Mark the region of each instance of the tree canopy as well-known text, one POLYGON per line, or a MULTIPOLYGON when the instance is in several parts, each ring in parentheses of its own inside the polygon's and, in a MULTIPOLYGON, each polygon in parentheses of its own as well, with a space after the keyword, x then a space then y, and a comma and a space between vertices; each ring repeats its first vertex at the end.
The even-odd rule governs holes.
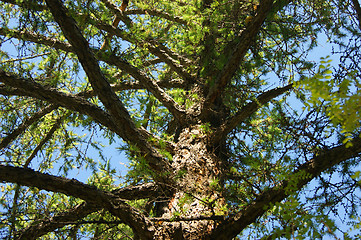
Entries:
POLYGON ((0 150, 1 210, 0 237, 7 239, 315 239, 326 235, 348 239, 360 236, 361 217, 359 213, 361 177, 360 165, 361 141, 360 137, 361 101, 361 7, 357 0, 338 1, 300 0, 175 0, 169 1, 69 0, 0 0, 0 113, 1 117, 0 150), (119 160, 126 155, 128 171, 121 175, 119 160))

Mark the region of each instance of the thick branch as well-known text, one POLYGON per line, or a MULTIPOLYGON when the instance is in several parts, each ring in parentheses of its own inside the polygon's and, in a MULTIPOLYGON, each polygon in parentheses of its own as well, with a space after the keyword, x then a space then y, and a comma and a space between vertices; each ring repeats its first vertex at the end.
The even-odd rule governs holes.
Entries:
POLYGON ((99 209, 94 206, 95 205, 90 205, 84 202, 83 203, 68 211, 64 212, 52 217, 44 219, 34 221, 30 226, 24 229, 17 233, 16 240, 25 240, 36 239, 42 236, 59 228, 63 227, 67 225, 83 218, 95 211, 99 209))
POLYGON ((139 185, 133 186, 129 186, 122 188, 113 190, 112 193, 116 195, 120 198, 128 200, 135 200, 149 198, 155 198, 161 195, 161 193, 158 185, 152 182, 153 183, 147 183, 139 185))
MULTIPOLYGON (((60 213, 53 217, 43 219, 35 221, 27 228, 18 233, 18 238, 16 239, 22 240, 35 239, 55 230, 78 221, 90 214, 101 209, 101 208, 91 204, 85 203, 80 204, 74 208, 68 211, 60 213)), ((148 183, 136 186, 131 186, 119 189, 114 190, 111 192, 119 198, 128 200, 132 200, 150 198, 154 198, 160 195, 159 189, 155 183, 148 183)))
POLYGON ((248 118, 265 104, 271 100, 275 98, 292 89, 292 84, 289 84, 288 86, 275 88, 265 92, 260 95, 253 101, 247 104, 243 107, 232 117, 225 122, 218 130, 214 132, 212 139, 216 142, 220 141, 223 138, 230 132, 238 125, 248 118))
POLYGON ((137 129, 128 112, 111 87, 109 83, 103 74, 96 59, 93 54, 85 38, 84 38, 76 24, 75 20, 69 16, 67 11, 59 0, 47 0, 46 2, 54 17, 61 28, 65 36, 69 41, 73 47, 84 70, 88 77, 92 87, 105 107, 109 112, 120 136, 138 147, 144 156, 146 156, 150 167, 157 172, 161 172, 170 167, 169 164, 147 141, 137 129))
POLYGON ((91 103, 80 97, 58 91, 57 89, 41 85, 33 80, 21 78, 10 74, 0 70, 0 81, 11 87, 19 89, 26 95, 58 105, 62 106, 68 109, 76 111, 82 114, 85 114, 93 118, 94 120, 113 131, 119 134, 113 122, 108 114, 97 106, 91 103))
POLYGON ((6 96, 27 96, 29 95, 20 89, 16 88, 15 88, 8 86, 7 86, 4 84, 0 84, 0 94, 6 96))
POLYGON ((124 121, 118 122, 121 124, 130 120, 126 110, 110 86, 107 80, 104 76, 97 61, 91 51, 86 40, 83 36, 76 24, 75 20, 68 15, 68 11, 64 7, 60 1, 56 0, 48 0, 47 3, 55 19, 61 28, 65 36, 74 48, 74 52, 76 53, 83 68, 88 77, 93 89, 97 94, 107 110, 108 110, 115 120, 120 118, 124 121))
POLYGON ((358 138, 352 141, 353 146, 347 148, 346 145, 341 145, 324 151, 319 155, 307 162, 303 164, 291 174, 279 185, 267 190, 256 198, 254 202, 250 204, 244 209, 218 226, 216 230, 212 234, 209 239, 226 240, 232 239, 250 224, 252 224, 257 218, 261 216, 267 211, 268 207, 275 203, 283 200, 296 191, 302 188, 313 179, 318 176, 324 171, 348 159, 359 156, 361 152, 361 139, 358 138), (299 177, 301 173, 303 177, 299 177))
POLYGON ((39 4, 39 1, 35 0, 18 1, 16 0, 0 0, 3 2, 12 4, 26 9, 30 9, 34 11, 42 11, 46 9, 46 6, 44 5, 39 4))
POLYGON ((68 52, 72 52, 73 50, 71 45, 67 43, 59 41, 53 38, 47 37, 29 32, 25 31, 19 31, 10 29, 0 28, 0 35, 8 37, 12 37, 16 38, 20 40, 30 41, 36 43, 42 44, 53 48, 62 50, 68 52))
POLYGON ((31 187, 36 187, 43 190, 62 193, 71 196, 82 199, 88 203, 105 209, 112 213, 114 216, 118 217, 127 224, 138 234, 144 239, 152 239, 152 235, 154 230, 153 224, 141 213, 132 207, 125 203, 125 201, 119 198, 114 194, 110 192, 102 191, 93 186, 82 183, 74 179, 67 179, 37 172, 30 169, 26 169, 9 166, 0 165, 0 180, 2 181, 9 182, 31 187))
MULTIPOLYGON (((73 110, 91 117, 96 121, 122 137, 122 133, 116 129, 108 114, 98 107, 82 98, 83 97, 88 98, 96 95, 93 91, 89 91, 81 92, 74 96, 69 94, 63 93, 55 89, 43 86, 29 79, 23 79, 7 73, 0 71, 0 82, 3 82, 7 84, 2 89, 0 86, 0 94, 7 95, 29 96, 52 103, 52 104, 57 106, 59 105, 68 109, 73 110)), ((8 136, 4 138, 0 144, 1 148, 4 147, 12 141, 25 130, 28 125, 19 125, 20 130, 16 130, 8 136)), ((137 129, 142 135, 144 139, 158 139, 143 128, 137 129)), ((183 84, 182 82, 176 81, 171 81, 171 83, 166 82, 162 83, 165 86, 171 87, 173 83, 177 86, 177 84, 183 84)), ((172 153, 174 151, 174 147, 169 141, 167 144, 166 150, 172 153)), ((113 86, 114 90, 127 88, 120 83, 113 86)), ((137 87, 142 88, 138 83, 134 83, 137 87)), ((39 117, 35 114, 34 118, 38 119, 39 117)), ((157 143, 153 143, 154 146, 157 146, 157 143)), ((133 84, 129 85, 133 87, 133 84)))
POLYGON ((194 76, 193 76, 185 70, 185 67, 191 64, 191 61, 173 52, 166 47, 162 44, 158 43, 154 40, 149 40, 151 41, 147 41, 149 48, 150 52, 158 57, 162 60, 169 65, 170 68, 174 71, 187 82, 190 83, 194 82, 194 76), (177 59, 180 63, 180 64, 176 61, 177 59))
MULTIPOLYGON (((235 73, 239 68, 240 64, 251 45, 254 43, 254 38, 258 33, 265 19, 268 14, 272 9, 273 4, 274 0, 264 0, 260 2, 260 6, 255 17, 252 20, 247 26, 240 36, 240 37, 236 39, 237 43, 233 49, 234 49, 230 57, 228 58, 227 63, 222 70, 216 77, 215 83, 210 90, 207 96, 204 104, 204 108, 209 107, 221 93, 229 82, 230 82, 235 73)), ((234 43, 232 42, 229 44, 234 45, 234 43)))
POLYGON ((107 8, 111 10, 114 14, 116 19, 117 18, 122 21, 129 27, 127 28, 131 27, 132 23, 131 19, 122 12, 125 10, 126 6, 125 7, 124 10, 122 10, 124 6, 124 4, 123 6, 124 0, 121 6, 121 8, 119 8, 114 4, 110 1, 106 0, 101 0, 107 8))
POLYGON ((355 10, 357 15, 357 19, 359 23, 359 29, 361 29, 361 8, 360 4, 358 0, 352 0, 354 7, 355 10))

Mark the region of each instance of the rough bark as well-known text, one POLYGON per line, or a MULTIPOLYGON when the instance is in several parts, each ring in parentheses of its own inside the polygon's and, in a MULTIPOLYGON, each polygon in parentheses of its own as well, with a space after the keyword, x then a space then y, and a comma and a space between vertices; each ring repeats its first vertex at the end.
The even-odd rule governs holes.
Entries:
POLYGON ((175 172, 174 173, 177 177, 177 182, 172 195, 160 211, 161 217, 170 219, 175 218, 180 215, 184 218, 192 218, 196 219, 203 216, 207 216, 211 219, 192 221, 182 221, 173 223, 169 222, 164 222, 158 226, 154 238, 157 239, 201 239, 208 234, 214 229, 216 222, 211 218, 222 214, 221 209, 225 203, 220 191, 218 191, 220 186, 215 183, 219 181, 222 171, 221 160, 212 151, 208 145, 208 136, 201 128, 199 124, 191 127, 184 128, 180 134, 175 150, 175 154, 173 157, 172 166, 175 172))

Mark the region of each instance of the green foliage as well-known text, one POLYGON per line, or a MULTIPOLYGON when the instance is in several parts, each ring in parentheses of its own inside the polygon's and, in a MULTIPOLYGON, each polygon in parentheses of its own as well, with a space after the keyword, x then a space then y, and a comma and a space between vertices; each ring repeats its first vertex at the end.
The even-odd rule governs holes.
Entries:
POLYGON ((212 131, 210 127, 211 125, 210 123, 206 123, 206 124, 200 126, 200 128, 202 131, 202 133, 207 135, 212 133, 212 131))
POLYGON ((330 55, 325 58, 321 58, 320 64, 316 73, 311 77, 300 80, 299 86, 310 93, 308 100, 305 104, 308 108, 308 110, 317 106, 322 106, 322 107, 329 118, 332 124, 336 127, 340 126, 342 134, 345 136, 342 142, 352 144, 348 142, 352 139, 352 133, 361 126, 360 121, 361 117, 359 109, 361 105, 360 92, 360 85, 358 80, 355 76, 355 72, 352 71, 346 76, 341 81, 333 76, 330 55))
MULTIPOLYGON (((272 215, 276 217, 273 218, 273 223, 275 227, 271 230, 267 236, 270 239, 277 239, 282 238, 291 239, 304 239, 306 236, 313 239, 318 239, 328 235, 331 237, 333 232, 335 232, 336 228, 334 222, 330 219, 321 215, 316 211, 303 205, 298 197, 291 196, 287 201, 281 203, 277 203, 273 206, 271 208, 272 215)), ((264 229, 264 231, 268 231, 260 223, 255 229, 259 230, 264 229)))

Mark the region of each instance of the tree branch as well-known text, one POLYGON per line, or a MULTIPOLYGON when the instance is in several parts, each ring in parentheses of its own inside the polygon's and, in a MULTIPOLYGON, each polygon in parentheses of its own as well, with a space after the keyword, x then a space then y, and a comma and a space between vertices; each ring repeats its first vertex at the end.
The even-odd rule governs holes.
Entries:
MULTIPOLYGON (((127 82, 120 82, 113 84, 111 84, 113 91, 117 92, 127 90, 146 89, 146 88, 141 82, 137 81, 129 81, 127 82)), ((165 88, 182 88, 186 85, 184 81, 175 79, 173 79, 168 81, 169 80, 159 81, 155 83, 160 87, 165 88)), ((89 91, 82 92, 76 95, 78 95, 87 98, 95 96, 95 94, 94 90, 87 90, 89 91)), ((2 90, 0 85, 0 94, 2 94, 1 90, 2 90)), ((6 95, 10 95, 8 94, 3 94, 6 95)), ((14 94, 17 95, 19 94, 14 94)))
POLYGON ((265 92, 260 95, 253 101, 247 104, 238 111, 234 116, 229 119, 219 128, 213 133, 212 137, 213 141, 217 142, 222 139, 238 125, 253 114, 265 104, 271 100, 275 98, 292 89, 292 84, 289 84, 288 86, 275 88, 265 92))
MULTIPOLYGON (((30 163, 46 143, 50 140, 57 129, 59 128, 64 116, 58 119, 46 135, 40 142, 33 151, 29 157, 28 157, 23 165, 24 168, 27 168, 30 164, 30 163)), ((10 236, 12 236, 15 229, 15 225, 16 213, 18 210, 18 199, 20 191, 21 186, 18 184, 16 184, 15 192, 14 193, 13 204, 10 219, 11 227, 11 231, 10 236)))
POLYGON ((85 114, 91 117, 96 121, 101 124, 113 131, 120 134, 113 122, 109 114, 104 111, 97 106, 91 103, 80 97, 58 91, 57 89, 42 85, 32 80, 18 77, 5 72, 2 70, 0 70, 0 81, 11 87, 19 89, 23 92, 23 95, 25 95, 49 102, 58 105, 62 106, 68 109, 76 111, 82 114, 85 114))
MULTIPOLYGON (((120 21, 122 17, 125 19, 128 19, 124 17, 123 16, 119 16, 118 15, 119 10, 121 11, 122 15, 123 15, 124 12, 129 2, 129 0, 123 0, 121 5, 120 9, 116 8, 116 11, 114 19, 112 23, 112 26, 116 28, 117 28, 120 21)), ((110 34, 108 34, 105 39, 102 46, 101 46, 100 50, 101 50, 105 49, 108 45, 112 37, 112 35, 110 34)), ((110 2, 106 1, 103 1, 107 4, 106 5, 113 7, 113 6, 110 2)))
POLYGON ((154 9, 133 9, 131 10, 127 10, 124 14, 128 15, 132 15, 139 14, 137 15, 145 14, 153 16, 156 16, 173 22, 178 23, 182 25, 186 26, 189 24, 185 20, 178 16, 173 16, 165 12, 156 10, 154 9))
MULTIPOLYGON (((107 31, 109 34, 116 35, 127 41, 143 45, 146 43, 148 47, 150 47, 151 52, 157 56, 162 59, 180 75, 186 79, 191 79, 193 78, 190 74, 183 70, 183 67, 178 65, 175 60, 181 61, 181 65, 185 66, 190 65, 191 61, 167 48, 153 39, 148 39, 143 42, 137 42, 129 36, 125 37, 122 31, 112 25, 104 24, 96 24, 99 29, 107 31)), ((124 23, 128 24, 128 28, 131 24, 131 20, 127 17, 125 17, 126 13, 124 13, 114 4, 107 0, 101 0, 116 16, 117 18, 122 19, 124 23)), ((165 13, 160 12, 155 10, 148 10, 151 12, 156 14, 161 15, 166 19, 173 19, 171 16, 165 13)), ((129 12, 136 12, 137 10, 126 11, 129 12)), ((178 18, 173 18, 177 21, 181 20, 178 18)))
POLYGON ((280 184, 264 192, 257 197, 254 202, 250 204, 244 209, 239 212, 233 217, 231 217, 217 227, 215 231, 209 236, 209 239, 226 240, 232 239, 250 224, 252 224, 256 219, 264 214, 273 203, 280 202, 292 194, 302 188, 313 179, 318 176, 324 171, 350 158, 358 157, 361 152, 361 139, 357 138, 352 141, 352 147, 346 147, 346 145, 340 145, 324 151, 320 154, 309 161, 303 164, 291 174, 280 184))
POLYGON ((3 2, 12 4, 20 7, 23 8, 27 9, 31 9, 35 11, 42 11, 46 9, 47 7, 44 5, 38 3, 38 1, 34 0, 19 1, 15 0, 0 0, 3 2))
POLYGON ((59 41, 53 38, 47 37, 29 32, 23 31, 14 30, 10 29, 0 28, 0 35, 8 37, 12 37, 16 38, 20 40, 30 41, 36 43, 42 44, 50 47, 62 50, 66 52, 73 52, 73 49, 71 45, 67 43, 59 41))
POLYGON ((105 6, 113 12, 115 16, 115 18, 119 18, 118 19, 123 21, 127 26, 128 28, 131 27, 132 23, 131 19, 123 13, 121 9, 119 8, 114 4, 110 1, 106 0, 101 0, 101 2, 103 2, 105 6))
MULTIPOLYGON (((107 34, 105 38, 103 43, 99 50, 100 51, 104 50, 109 47, 109 42, 110 44, 111 38, 114 36, 111 34, 107 34)), ((113 27, 116 28, 117 28, 118 25, 120 21, 120 20, 121 19, 116 16, 113 21, 112 24, 113 27)))
MULTIPOLYGON (((148 38, 146 41, 138 41, 129 35, 123 33, 124 32, 117 28, 108 24, 98 23, 98 21, 94 21, 96 26, 101 30, 108 32, 108 34, 115 35, 127 41, 134 43, 134 44, 145 45, 149 48, 150 52, 157 56, 166 63, 180 76, 184 78, 184 80, 193 81, 194 77, 186 71, 184 70, 183 66, 187 66, 191 64, 190 60, 172 51, 163 45, 157 42, 156 40, 148 38), (176 61, 180 61, 180 65, 176 62, 176 61)), ((121 19, 127 24, 128 28, 131 27, 131 20, 127 17, 123 13, 116 5, 107 0, 101 0, 116 16, 116 18, 121 19)))
MULTIPOLYGON (((22 240, 35 239, 40 237, 59 228, 63 227, 69 224, 73 224, 83 218, 92 213, 101 209, 101 208, 91 204, 85 202, 80 204, 74 208, 65 212, 60 213, 52 217, 34 221, 29 227, 20 231, 17 239, 22 240)), ((111 192, 119 198, 129 200, 133 200, 149 198, 154 198, 160 195, 159 188, 155 183, 147 183, 135 186, 131 186, 119 189, 114 190, 111 192)))
POLYGON ((72 45, 85 72, 88 77, 92 87, 106 108, 110 113, 118 124, 124 124, 126 121, 128 126, 131 121, 128 113, 110 86, 107 80, 104 76, 97 61, 91 51, 86 40, 83 36, 74 19, 68 15, 68 11, 64 7, 60 1, 56 0, 48 0, 46 2, 56 20, 65 36, 72 45), (123 120, 123 121, 116 120, 119 118, 123 120))
POLYGON ((94 90, 105 107, 109 112, 117 130, 121 137, 126 140, 137 146, 146 158, 150 167, 157 172, 164 172, 165 169, 170 169, 170 165, 168 161, 163 158, 147 141, 137 129, 127 110, 112 89, 109 83, 103 74, 96 59, 88 45, 88 43, 81 33, 74 19, 68 15, 67 11, 59 0, 45 0, 55 19, 58 23, 66 37, 73 47, 84 70, 87 75, 91 85, 94 90))
MULTIPOLYGON (((152 40, 152 45, 149 41, 148 46, 150 43, 152 53, 159 57, 164 61, 176 72, 181 76, 186 79, 192 79, 193 77, 183 69, 183 66, 187 66, 192 63, 190 60, 178 54, 171 51, 164 46, 158 43, 154 46, 155 40, 152 40), (178 64, 175 60, 180 61, 181 65, 178 64)), ((0 28, 0 35, 14 37, 42 44, 59 49, 69 52, 72 52, 70 44, 60 42, 54 39, 39 35, 27 32, 19 32, 19 31, 0 28)), ((135 43, 133 39, 132 41, 129 36, 122 34, 120 30, 113 26, 107 24, 99 23, 98 21, 94 21, 96 27, 107 32, 111 35, 116 35, 127 41, 135 43)), ((113 4, 109 1, 103 0, 106 6, 113 11, 116 16, 126 22, 130 22, 130 19, 124 19, 125 17, 120 10, 113 4)), ((36 10, 40 10, 35 7, 34 9, 32 4, 26 4, 23 6, 28 9, 36 10)), ((44 7, 42 10, 46 10, 46 6, 42 6, 44 7)))
POLYGON ((80 182, 74 179, 67 179, 62 177, 58 177, 34 171, 30 169, 25 169, 16 167, 0 165, 0 180, 2 181, 9 182, 31 187, 36 187, 43 190, 62 193, 71 196, 82 199, 88 203, 105 209, 117 217, 124 221, 124 223, 130 226, 134 231, 145 239, 152 239, 154 228, 152 222, 145 217, 145 216, 135 209, 127 204, 124 200, 119 198, 114 194, 110 192, 100 190, 95 187, 80 182))
POLYGON ((159 185, 158 185, 153 182, 149 183, 146 183, 134 186, 128 186, 123 188, 112 190, 112 193, 116 195, 120 198, 128 200, 135 200, 149 198, 155 198, 161 195, 161 191, 159 185))
MULTIPOLYGON (((0 35, 8 37, 13 37, 17 39, 45 45, 49 47, 65 51, 66 52, 74 52, 74 51, 71 45, 67 43, 59 41, 55 39, 41 35, 28 32, 9 29, 0 28, 0 35)), ((162 58, 155 59, 154 63, 166 62, 168 65, 175 63, 174 58, 180 61, 182 65, 190 65, 191 61, 170 51, 163 46, 156 54, 162 58), (166 52, 166 56, 162 54, 161 51, 166 52)), ((115 35, 127 41, 135 43, 129 37, 123 34, 121 30, 114 28, 108 24, 96 23, 96 27, 107 32, 115 35)), ((193 77, 187 73, 177 69, 181 69, 182 67, 175 64, 172 69, 185 79, 193 77)), ((107 55, 101 54, 96 54, 97 59, 106 62, 107 58, 107 55)), ((156 49, 153 45, 152 50, 156 49)), ((94 48, 93 51, 97 51, 94 48)))
POLYGON ((13 141, 22 133, 32 124, 47 114, 51 112, 57 108, 58 106, 54 104, 52 104, 48 106, 35 113, 30 117, 26 119, 15 129, 9 134, 1 140, 0 145, 0 149, 2 149, 6 147, 9 143, 13 141))
POLYGON ((359 23, 359 29, 361 29, 361 8, 360 4, 358 0, 352 0, 354 7, 355 10, 357 15, 357 19, 359 23))
MULTIPOLYGON (((0 87, 0 94, 7 95, 29 96, 52 103, 55 106, 61 106, 71 110, 73 110, 91 117, 97 122, 108 128, 122 137, 122 133, 117 130, 113 125, 108 114, 98 107, 82 98, 83 97, 87 98, 95 96, 94 90, 90 91, 81 92, 74 96, 75 95, 66 94, 58 91, 58 90, 43 86, 29 79, 22 79, 4 72, 0 71, 0 82, 4 82, 8 84, 0 87), (110 121, 104 121, 108 119, 110 121)), ((20 129, 6 137, 0 142, 0 149, 5 147, 28 127, 28 125, 24 125, 23 127, 19 126, 20 129)), ((139 128, 138 130, 142 135, 144 139, 158 139, 144 128, 139 128)), ((176 86, 183 83, 175 80, 170 82, 165 81, 160 83, 170 87, 174 84, 176 86)), ((166 149, 169 153, 174 153, 174 148, 173 143, 167 142, 166 149)), ((128 88, 120 83, 112 86, 114 90, 128 88)), ((138 83, 133 83, 139 88, 143 87, 138 83)), ((40 117, 35 114, 35 120, 40 117)), ((157 142, 152 144, 157 147, 157 142)), ((133 87, 133 84, 128 85, 133 87)), ((29 125, 33 123, 30 121, 29 125)))
POLYGON ((11 87, 4 84, 0 84, 0 94, 6 96, 27 96, 29 95, 20 89, 11 87))
POLYGON ((147 90, 151 92, 172 114, 180 123, 185 123, 186 119, 186 114, 184 110, 179 106, 179 104, 174 101, 174 99, 169 96, 163 89, 158 86, 158 84, 137 68, 133 66, 127 62, 121 59, 114 55, 110 55, 105 61, 109 64, 114 65, 128 73, 145 86, 147 90))
POLYGON ((3 63, 16 62, 18 61, 19 62, 31 59, 37 58, 43 56, 49 55, 50 53, 51 52, 47 52, 43 53, 34 55, 27 56, 22 58, 18 58, 5 60, 1 62, 0 63, 3 64, 3 63))
POLYGON ((110 25, 102 23, 95 23, 95 26, 99 29, 105 31, 109 34, 119 37, 124 40, 141 46, 145 46, 146 45, 150 52, 156 56, 170 67, 174 71, 181 77, 185 80, 189 82, 194 82, 194 77, 185 70, 184 71, 184 66, 189 66, 192 62, 192 61, 174 52, 173 52, 163 45, 159 43, 153 39, 148 39, 145 41, 139 41, 126 34, 121 30, 110 25))
MULTIPOLYGON (((169 166, 169 162, 162 157, 148 142, 144 133, 146 130, 136 128, 132 122, 132 126, 124 125, 116 126, 111 116, 106 112, 97 106, 87 101, 81 97, 61 92, 54 88, 43 86, 35 81, 14 76, 0 70, 0 81, 11 87, 22 89, 24 95, 32 97, 59 105, 71 110, 73 110, 91 117, 97 122, 117 134, 125 140, 130 141, 137 145, 143 155, 147 160, 152 169, 158 172, 163 172, 170 168, 169 166), (135 131, 137 135, 134 134, 135 131)), ((130 118, 129 116, 129 121, 132 121, 130 118)), ((147 136, 151 135, 149 132, 147 136)))
POLYGON ((23 166, 23 167, 27 168, 32 160, 42 148, 52 137, 55 132, 60 127, 62 120, 66 117, 64 116, 63 116, 58 119, 46 135, 40 142, 36 147, 31 154, 26 160, 23 166))
POLYGON ((185 70, 185 66, 191 65, 191 61, 173 52, 163 45, 154 40, 150 40, 146 42, 149 44, 149 48, 150 52, 158 57, 166 63, 174 71, 187 82, 190 83, 194 82, 194 76, 193 76, 185 70), (180 64, 176 61, 177 59, 180 63, 180 64))
POLYGON ((233 41, 234 42, 228 43, 232 46, 233 51, 230 57, 228 58, 227 63, 223 68, 221 72, 216 76, 214 84, 210 90, 205 100, 204 105, 205 109, 212 105, 216 98, 221 95, 221 93, 229 82, 230 82, 235 73, 239 68, 240 64, 251 45, 254 43, 254 38, 258 33, 265 19, 268 14, 272 9, 274 0, 264 0, 260 2, 260 7, 255 16, 249 24, 248 22, 246 29, 242 32, 240 36, 233 41), (237 44, 234 44, 236 40, 237 44))
POLYGON ((15 235, 17 235, 15 239, 19 240, 23 240, 36 239, 42 236, 59 228, 63 227, 67 225, 83 218, 95 211, 99 209, 93 205, 89 205, 85 201, 74 208, 65 212, 59 213, 58 215, 48 218, 39 220, 35 220, 31 225, 24 229, 20 231, 15 235))

